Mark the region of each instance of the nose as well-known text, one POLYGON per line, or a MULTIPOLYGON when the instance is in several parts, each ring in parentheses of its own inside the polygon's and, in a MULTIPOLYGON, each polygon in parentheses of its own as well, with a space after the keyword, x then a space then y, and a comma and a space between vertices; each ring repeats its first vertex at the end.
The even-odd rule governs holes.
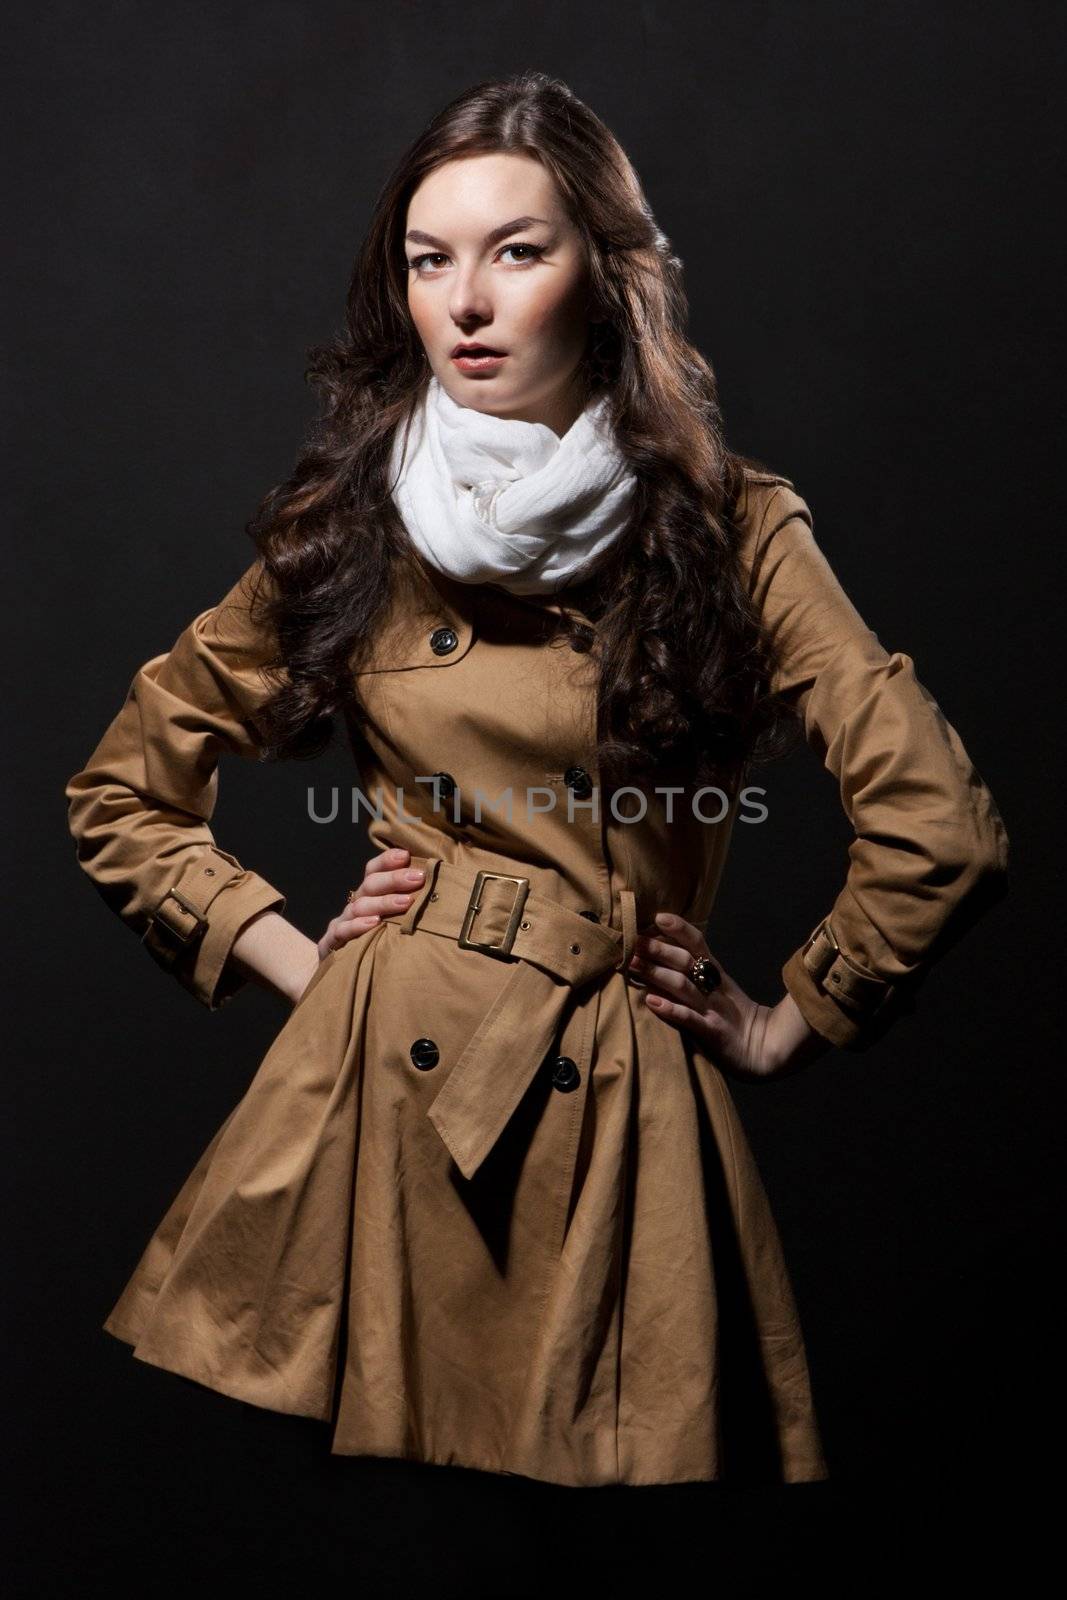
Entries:
POLYGON ((492 319, 492 302, 488 284, 476 264, 457 270, 453 280, 449 303, 449 312, 454 322, 466 332, 470 323, 482 324, 492 319))

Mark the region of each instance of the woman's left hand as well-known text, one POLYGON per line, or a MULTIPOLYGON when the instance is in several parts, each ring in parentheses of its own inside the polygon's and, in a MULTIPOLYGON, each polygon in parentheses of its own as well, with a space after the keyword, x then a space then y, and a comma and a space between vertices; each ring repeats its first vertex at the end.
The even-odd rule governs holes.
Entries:
POLYGON ((665 1022, 696 1035, 717 1064, 746 1078, 770 1078, 793 1074, 832 1048, 830 1042, 810 1027, 789 993, 776 1007, 763 1006, 749 997, 712 955, 701 929, 676 914, 663 912, 655 917, 655 932, 640 932, 628 971, 648 986, 643 1003, 665 1022), (713 961, 721 978, 718 984, 706 994, 687 976, 695 959, 705 956, 713 961))

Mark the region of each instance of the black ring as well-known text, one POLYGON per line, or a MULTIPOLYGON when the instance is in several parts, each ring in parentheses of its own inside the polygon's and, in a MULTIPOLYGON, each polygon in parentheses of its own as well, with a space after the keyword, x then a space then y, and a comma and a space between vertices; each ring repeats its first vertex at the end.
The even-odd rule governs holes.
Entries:
POLYGON ((718 987, 722 980, 721 971, 709 957, 698 957, 691 965, 688 975, 692 983, 703 993, 710 993, 718 987))

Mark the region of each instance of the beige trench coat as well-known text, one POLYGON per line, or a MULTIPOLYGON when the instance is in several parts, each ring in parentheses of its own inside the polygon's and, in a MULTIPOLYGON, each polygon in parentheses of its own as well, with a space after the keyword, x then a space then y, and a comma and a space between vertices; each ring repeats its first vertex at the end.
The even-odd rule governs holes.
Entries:
MULTIPOLYGON (((575 1485, 827 1477, 797 1310, 769 1203, 723 1074, 699 1041, 652 1014, 624 967, 637 932, 662 908, 704 925, 712 909, 739 800, 715 826, 678 795, 670 824, 656 795, 641 822, 618 821, 597 785, 591 641, 562 626, 559 605, 437 579, 399 593, 373 661, 358 679, 369 725, 350 729, 375 849, 404 845, 428 874, 407 915, 388 919, 322 961, 236 1105, 181 1188, 103 1326, 143 1360, 255 1405, 331 1422, 333 1453, 416 1458, 575 1485)), ((906 654, 888 654, 855 610, 815 542, 808 507, 785 478, 751 473, 742 504, 744 558, 766 627, 783 649, 778 680, 839 789, 855 833, 846 877, 826 919, 784 963, 783 980, 811 1025, 838 1046, 865 1049, 938 954, 965 905, 969 914, 1005 889, 1008 841, 992 797, 906 654)), ((210 829, 221 752, 258 755, 252 717, 268 692, 256 669, 263 652, 246 613, 248 573, 136 675, 125 704, 66 793, 81 867, 154 958, 211 1010, 243 986, 227 954, 244 923, 285 896, 217 845, 210 829)))

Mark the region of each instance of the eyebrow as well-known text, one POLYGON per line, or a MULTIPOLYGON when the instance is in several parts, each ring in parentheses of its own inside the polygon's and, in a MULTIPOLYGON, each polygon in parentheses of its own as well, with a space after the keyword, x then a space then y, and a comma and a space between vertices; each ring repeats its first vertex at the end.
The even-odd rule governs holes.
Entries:
MULTIPOLYGON (((498 242, 516 232, 537 224, 552 225, 547 219, 530 216, 523 216, 514 219, 491 230, 483 239, 483 245, 488 246, 498 242)), ((406 241, 425 244, 447 251, 449 247, 447 243, 429 233, 418 230, 409 230, 406 235, 406 241)))

